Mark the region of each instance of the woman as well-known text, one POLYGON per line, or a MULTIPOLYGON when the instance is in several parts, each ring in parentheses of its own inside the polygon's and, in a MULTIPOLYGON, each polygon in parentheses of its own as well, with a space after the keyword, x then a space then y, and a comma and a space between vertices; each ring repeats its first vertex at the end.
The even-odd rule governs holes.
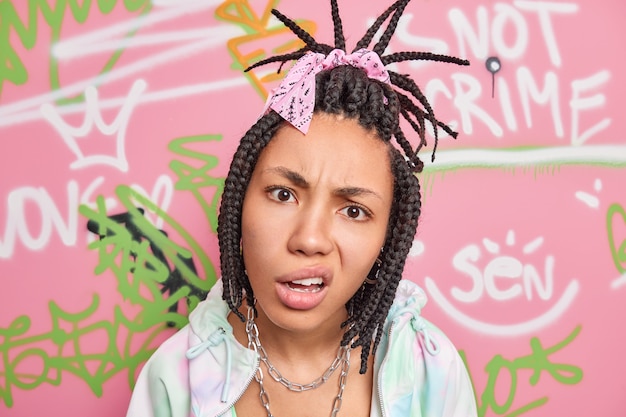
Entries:
POLYGON ((437 119, 416 84, 409 77, 386 71, 385 64, 408 59, 428 59, 467 64, 454 58, 420 53, 404 53, 381 57, 408 0, 399 0, 379 17, 353 52, 347 55, 336 0, 331 1, 335 26, 335 47, 320 44, 280 12, 272 12, 306 43, 305 48, 293 54, 266 59, 254 66, 299 58, 280 85, 270 96, 263 115, 241 140, 227 177, 220 210, 218 231, 222 277, 204 301, 190 314, 190 324, 164 343, 142 369, 127 416, 354 416, 476 416, 476 407, 469 377, 456 349, 440 330, 419 316, 426 299, 422 289, 401 277, 414 236, 420 211, 419 185, 415 174, 423 165, 400 129, 399 120, 401 114, 420 135, 420 147, 425 143, 424 120, 455 135, 437 119), (364 49, 389 15, 389 25, 372 51, 364 49), (394 137, 404 155, 390 141, 394 137))

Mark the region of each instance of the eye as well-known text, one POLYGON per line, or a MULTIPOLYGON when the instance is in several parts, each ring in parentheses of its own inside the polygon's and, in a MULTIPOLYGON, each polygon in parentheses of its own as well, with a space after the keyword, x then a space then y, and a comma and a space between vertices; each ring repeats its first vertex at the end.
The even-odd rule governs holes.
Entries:
POLYGON ((360 206, 355 205, 351 205, 342 209, 341 212, 342 213, 349 218, 354 220, 363 221, 371 218, 371 213, 366 209, 360 206))
POLYGON ((274 188, 267 189, 271 198, 277 201, 282 202, 291 202, 296 200, 293 194, 289 189, 278 187, 274 188))

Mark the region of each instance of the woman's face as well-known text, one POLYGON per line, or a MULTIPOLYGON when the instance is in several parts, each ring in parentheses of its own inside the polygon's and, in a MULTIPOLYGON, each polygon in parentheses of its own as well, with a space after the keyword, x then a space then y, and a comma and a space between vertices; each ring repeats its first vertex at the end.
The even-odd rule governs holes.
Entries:
POLYGON ((356 293, 377 258, 384 243, 393 195, 393 177, 391 172, 387 146, 355 121, 325 114, 315 114, 306 136, 288 124, 281 128, 261 154, 252 176, 244 200, 242 218, 242 244, 245 267, 256 298, 260 324, 277 327, 290 332, 336 331, 347 316, 345 304, 356 293))

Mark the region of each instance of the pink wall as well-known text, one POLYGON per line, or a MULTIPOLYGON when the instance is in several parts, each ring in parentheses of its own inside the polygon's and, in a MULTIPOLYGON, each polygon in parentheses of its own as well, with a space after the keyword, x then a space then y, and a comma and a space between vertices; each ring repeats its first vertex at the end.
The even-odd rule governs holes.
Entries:
MULTIPOLYGON (((185 321, 187 295, 193 305, 217 277, 218 261, 215 228, 216 200, 237 140, 256 118, 274 81, 263 80, 268 68, 244 77, 240 67, 278 48, 295 46, 276 22, 268 20, 263 10, 273 5, 292 18, 300 19, 325 42, 333 42, 328 1, 305 2, 293 0, 81 2, 58 0, 53 8, 44 1, 0 1, 0 281, 0 416, 68 415, 123 416, 137 371, 155 346, 185 321)), ((626 286, 626 116, 625 4, 622 0, 512 1, 412 0, 390 50, 427 50, 466 57, 473 63, 469 69, 442 64, 400 64, 396 70, 414 74, 442 120, 450 120, 461 133, 458 140, 441 139, 436 160, 422 175, 424 212, 405 276, 425 287, 430 299, 424 314, 450 335, 465 356, 476 387, 481 416, 626 415, 626 371, 624 326, 626 286), (491 55, 502 61, 492 98, 492 79, 484 64, 491 55)), ((373 17, 391 2, 339 1, 350 46, 357 40, 373 17)))

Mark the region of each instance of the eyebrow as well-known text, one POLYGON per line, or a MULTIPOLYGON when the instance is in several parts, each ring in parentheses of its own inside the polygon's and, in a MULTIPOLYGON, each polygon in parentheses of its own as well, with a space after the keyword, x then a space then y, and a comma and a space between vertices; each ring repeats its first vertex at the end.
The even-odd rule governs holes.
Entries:
POLYGON ((379 194, 374 191, 370 189, 359 187, 343 187, 334 191, 334 194, 338 196, 347 197, 372 196, 377 198, 383 201, 383 199, 379 194))
MULTIPOLYGON (((302 188, 307 188, 311 185, 301 174, 282 166, 275 167, 267 168, 264 172, 274 173, 283 177, 290 181, 295 185, 302 188)), ((333 191, 333 194, 337 196, 348 197, 366 196, 369 195, 377 198, 383 200, 382 196, 376 192, 370 189, 362 187, 355 187, 349 186, 347 187, 340 187, 333 191)))
POLYGON ((287 168, 282 166, 267 168, 264 172, 274 173, 279 175, 291 181, 295 185, 304 188, 308 188, 309 184, 304 177, 300 174, 287 168))

